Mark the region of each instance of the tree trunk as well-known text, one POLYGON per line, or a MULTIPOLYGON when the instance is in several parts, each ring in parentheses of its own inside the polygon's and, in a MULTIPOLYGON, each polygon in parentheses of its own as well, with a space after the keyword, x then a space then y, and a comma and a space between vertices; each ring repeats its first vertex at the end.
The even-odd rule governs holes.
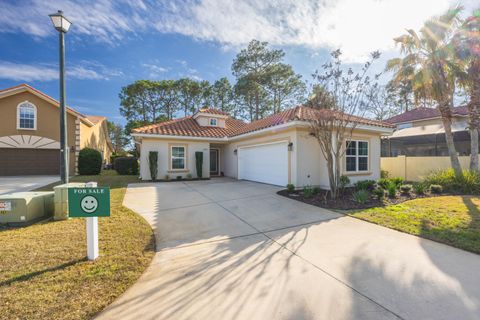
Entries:
POLYGON ((255 93, 255 120, 259 120, 259 96, 258 89, 255 93))
POLYGON ((480 121, 480 59, 477 59, 471 66, 469 72, 474 75, 473 80, 471 84, 470 101, 468 105, 469 120, 469 124, 471 143, 471 151, 470 170, 479 171, 479 159, 478 154, 479 144, 478 137, 479 139, 480 121))
POLYGON ((479 170, 479 159, 478 154, 479 144, 478 140, 479 136, 478 131, 476 128, 471 128, 470 131, 471 147, 470 166, 470 170, 477 171, 479 170))
POLYGON ((451 123, 451 111, 449 107, 443 107, 449 109, 445 110, 447 109, 440 110, 442 115, 442 119, 444 127, 447 147, 451 163, 451 165, 457 176, 461 176, 462 172, 455 146, 452 132, 451 123))

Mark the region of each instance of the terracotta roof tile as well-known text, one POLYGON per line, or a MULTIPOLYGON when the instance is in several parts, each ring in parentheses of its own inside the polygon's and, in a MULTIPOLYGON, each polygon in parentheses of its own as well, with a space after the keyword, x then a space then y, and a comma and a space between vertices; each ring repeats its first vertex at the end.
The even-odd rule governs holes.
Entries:
MULTIPOLYGON (((272 127, 296 120, 301 121, 308 121, 320 117, 331 116, 328 110, 319 110, 301 106, 297 106, 274 115, 249 123, 234 119, 230 117, 226 119, 226 128, 204 126, 200 126, 192 116, 167 121, 151 125, 146 126, 132 130, 133 133, 141 133, 180 136, 204 137, 221 138, 231 137, 272 127)), ((389 128, 393 128, 393 125, 383 122, 354 116, 350 116, 353 121, 360 124, 389 128)))
POLYGON ((205 113, 219 115, 228 116, 230 115, 226 112, 218 109, 208 108, 202 108, 196 113, 205 113))
MULTIPOLYGON (((420 107, 413 109, 398 115, 392 117, 384 121, 386 122, 394 124, 406 122, 433 118, 440 117, 440 113, 437 108, 431 108, 420 107)), ((453 113, 455 115, 468 115, 467 106, 460 106, 454 108, 453 113)))

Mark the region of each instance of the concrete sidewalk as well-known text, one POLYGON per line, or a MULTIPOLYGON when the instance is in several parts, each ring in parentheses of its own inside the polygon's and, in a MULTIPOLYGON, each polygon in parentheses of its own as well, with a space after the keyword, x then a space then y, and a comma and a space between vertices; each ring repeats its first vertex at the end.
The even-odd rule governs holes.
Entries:
POLYGON ((158 252, 152 264, 138 282, 121 297, 99 315, 99 319, 480 319, 480 256, 430 241, 398 232, 275 195, 278 188, 261 184, 218 179, 209 181, 129 185, 124 204, 143 215, 151 224, 157 237, 158 252))

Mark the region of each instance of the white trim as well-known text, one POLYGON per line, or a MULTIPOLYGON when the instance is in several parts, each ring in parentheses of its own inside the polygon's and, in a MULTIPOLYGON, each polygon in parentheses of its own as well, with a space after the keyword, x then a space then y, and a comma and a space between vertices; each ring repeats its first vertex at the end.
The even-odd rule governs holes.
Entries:
MULTIPOLYGON (((187 168, 187 147, 184 145, 170 145, 170 169, 171 171, 182 170, 186 170, 187 168), (183 168, 173 168, 173 158, 174 160, 173 152, 173 148, 183 148, 184 152, 183 160, 184 165, 183 168)), ((180 157, 174 157, 177 159, 183 159, 180 157)))
POLYGON ((145 138, 156 138, 174 140, 188 140, 207 141, 224 142, 228 142, 228 138, 227 137, 221 138, 199 137, 193 136, 179 136, 171 135, 151 134, 137 133, 133 133, 130 135, 134 137, 145 138))
POLYGON ((17 124, 16 129, 19 130, 28 130, 33 131, 37 130, 37 122, 38 114, 36 105, 31 102, 27 100, 20 102, 17 106, 17 120, 16 118, 17 124), (34 113, 34 127, 32 128, 24 128, 20 127, 20 109, 22 105, 27 104, 32 107, 33 107, 34 113))
POLYGON ((198 112, 193 115, 193 119, 195 119, 199 117, 199 116, 210 117, 226 119, 230 116, 225 115, 215 114, 198 111, 198 112))
POLYGON ((370 143, 368 140, 356 139, 347 139, 346 142, 356 142, 356 154, 354 155, 347 155, 347 153, 345 150, 345 172, 346 174, 357 173, 368 173, 370 168, 370 143), (351 157, 355 157, 356 161, 356 170, 351 171, 347 170, 347 159, 348 157, 353 158, 351 157), (363 142, 367 143, 367 155, 359 155, 358 153, 359 147, 358 149, 358 144, 359 142, 363 142), (359 159, 360 157, 367 158, 367 169, 365 170, 359 170, 359 159))

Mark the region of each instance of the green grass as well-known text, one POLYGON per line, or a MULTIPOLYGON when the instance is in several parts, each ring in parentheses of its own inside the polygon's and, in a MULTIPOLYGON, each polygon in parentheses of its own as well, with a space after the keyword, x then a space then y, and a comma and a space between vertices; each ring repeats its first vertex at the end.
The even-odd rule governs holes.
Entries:
POLYGON ((364 210, 350 211, 349 214, 355 217, 401 231, 444 243, 469 251, 480 253, 480 198, 473 196, 442 196, 444 197, 423 198, 407 201, 400 204, 383 207, 378 207, 364 210))
MULTIPOLYGON (((99 219, 99 234, 100 256, 95 262, 86 260, 86 245, 85 220, 80 218, 56 222, 50 221, 23 228, 0 231, 0 319, 88 319, 103 309, 135 282, 149 264, 154 254, 154 238, 153 233, 147 222, 137 214, 121 205, 126 189, 125 184, 138 181, 135 176, 118 176, 110 171, 98 176, 85 176, 75 177, 71 182, 88 181, 97 181, 99 186, 111 186, 111 217, 99 219)), ((53 186, 41 188, 46 191, 53 186)))

